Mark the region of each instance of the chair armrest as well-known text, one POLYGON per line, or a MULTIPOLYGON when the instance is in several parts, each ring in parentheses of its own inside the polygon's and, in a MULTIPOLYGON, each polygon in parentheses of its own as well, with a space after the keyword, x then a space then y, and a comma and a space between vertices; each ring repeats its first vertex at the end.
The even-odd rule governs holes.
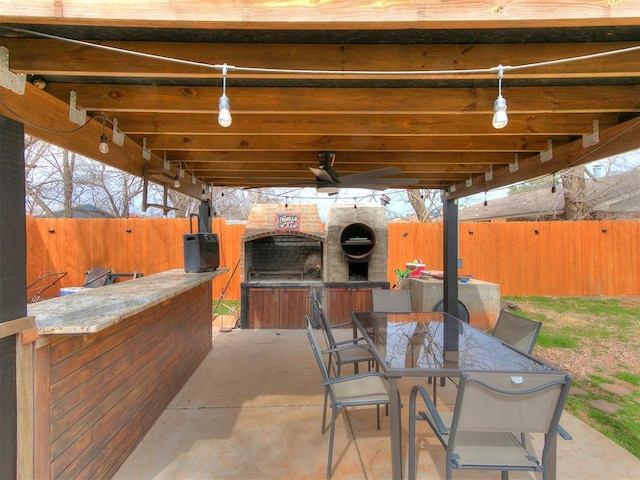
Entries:
POLYGON ((320 383, 325 386, 354 380, 360 378, 371 376, 379 377, 386 380, 386 376, 384 374, 377 372, 367 372, 358 374, 341 377, 337 377, 326 380, 320 383))
POLYGON ((340 324, 331 324, 331 327, 334 328, 340 328, 349 326, 353 326, 353 322, 351 321, 347 321, 349 322, 338 323, 340 324))
POLYGON ((449 435, 449 429, 440 416, 435 406, 424 387, 420 385, 414 385, 410 394, 410 416, 415 411, 416 397, 419 392, 427 408, 428 412, 418 412, 418 415, 428 422, 440 435, 449 435))
POLYGON ((560 425, 558 423, 557 428, 557 433, 565 440, 573 440, 572 436, 560 425))
POLYGON ((365 350, 368 352, 371 352, 367 345, 347 345, 345 346, 337 347, 324 350, 320 353, 325 354, 334 353, 342 351, 349 350, 356 348, 360 349, 365 350))
POLYGON ((349 344, 355 344, 361 341, 365 341, 364 337, 358 337, 356 338, 352 338, 352 339, 335 342, 336 345, 349 344))

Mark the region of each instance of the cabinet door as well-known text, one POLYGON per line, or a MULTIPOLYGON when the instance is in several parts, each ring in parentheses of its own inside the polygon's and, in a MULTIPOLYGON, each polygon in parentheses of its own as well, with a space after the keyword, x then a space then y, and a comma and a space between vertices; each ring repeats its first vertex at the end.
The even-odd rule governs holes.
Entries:
POLYGON ((351 290, 344 288, 330 288, 326 290, 326 312, 327 318, 330 324, 337 324, 351 321, 351 290))
POLYGON ((347 288, 335 288, 327 289, 327 315, 331 324, 343 323, 352 321, 351 312, 356 311, 372 311, 371 287, 359 287, 347 288))
POLYGON ((248 324, 249 328, 279 328, 280 304, 280 293, 279 289, 265 289, 253 288, 249 290, 250 303, 249 301, 249 311, 248 324))
POLYGON ((299 288, 285 288, 280 290, 280 299, 279 328, 288 329, 293 329, 306 328, 306 322, 304 316, 311 314, 311 290, 299 288))
MULTIPOLYGON (((372 299, 371 288, 358 288, 353 290, 352 289, 351 302, 351 311, 372 311, 372 299)), ((349 319, 351 320, 351 316, 349 319)))

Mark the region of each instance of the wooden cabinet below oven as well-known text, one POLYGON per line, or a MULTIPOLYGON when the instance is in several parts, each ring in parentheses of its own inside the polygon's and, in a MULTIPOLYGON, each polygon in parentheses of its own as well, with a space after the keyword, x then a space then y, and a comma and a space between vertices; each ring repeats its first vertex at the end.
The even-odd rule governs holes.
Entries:
POLYGON ((243 328, 254 328, 263 329, 268 328, 297 329, 306 327, 304 316, 311 315, 312 297, 315 288, 303 287, 278 287, 272 286, 268 288, 250 287, 246 289, 246 300, 242 306, 243 316, 247 323, 243 323, 243 328))

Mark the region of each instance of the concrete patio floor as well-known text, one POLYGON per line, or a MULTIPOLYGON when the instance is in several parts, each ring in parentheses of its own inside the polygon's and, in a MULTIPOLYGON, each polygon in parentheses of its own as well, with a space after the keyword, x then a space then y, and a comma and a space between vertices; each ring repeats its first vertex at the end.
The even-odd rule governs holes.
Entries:
MULTIPOLYGON (((319 373, 303 330, 237 330, 222 332, 214 328, 214 348, 114 477, 115 480, 232 479, 324 479, 329 436, 320 434, 323 396, 319 373)), ((334 450, 333 480, 391 479, 389 429, 388 417, 383 417, 381 431, 376 429, 375 408, 359 407, 338 418, 334 450)), ((558 479, 567 480, 601 479, 632 480, 640 478, 640 460, 566 412, 561 423, 575 438, 571 441, 558 440, 558 479)), ((418 479, 445 479, 443 451, 426 425, 419 433, 421 440, 418 479)), ((500 472, 476 471, 454 471, 454 479, 500 479, 500 472)), ((438 401, 445 404, 452 402, 454 387, 448 382, 447 387, 438 387, 438 401)), ((541 474, 512 472, 511 479, 542 479, 541 474)), ((408 404, 407 397, 411 384, 403 382, 400 387, 404 405, 408 404)), ((406 411, 404 412, 403 434, 406 438, 406 411)), ((321 332, 316 331, 318 340, 322 346, 321 332)))

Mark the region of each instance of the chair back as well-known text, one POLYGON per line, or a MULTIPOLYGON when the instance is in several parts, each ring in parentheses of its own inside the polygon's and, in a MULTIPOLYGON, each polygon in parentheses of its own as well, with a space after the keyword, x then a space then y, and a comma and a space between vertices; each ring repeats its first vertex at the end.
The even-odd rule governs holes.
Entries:
POLYGON ((325 336, 326 343, 328 348, 335 348, 336 344, 331 327, 327 318, 325 314, 322 306, 319 300, 315 298, 315 303, 320 317, 321 323, 321 327, 325 336))
POLYGON ((501 340, 519 351, 527 354, 531 353, 536 342, 542 323, 516 315, 504 310, 501 310, 495 327, 492 333, 493 336, 501 340))
POLYGON ((532 373, 475 372, 462 375, 459 387, 457 400, 451 427, 449 446, 455 450, 455 437, 458 432, 504 432, 555 433, 571 384, 571 376, 562 372, 532 373))
POLYGON ((320 348, 318 346, 314 336, 309 317, 305 314, 305 319, 307 323, 306 334, 316 361, 321 372, 324 381, 329 380, 329 374, 326 366, 323 359, 320 348))
POLYGON ((372 303, 374 312, 410 313, 412 311, 411 306, 410 291, 405 289, 398 290, 380 289, 372 289, 372 303))

